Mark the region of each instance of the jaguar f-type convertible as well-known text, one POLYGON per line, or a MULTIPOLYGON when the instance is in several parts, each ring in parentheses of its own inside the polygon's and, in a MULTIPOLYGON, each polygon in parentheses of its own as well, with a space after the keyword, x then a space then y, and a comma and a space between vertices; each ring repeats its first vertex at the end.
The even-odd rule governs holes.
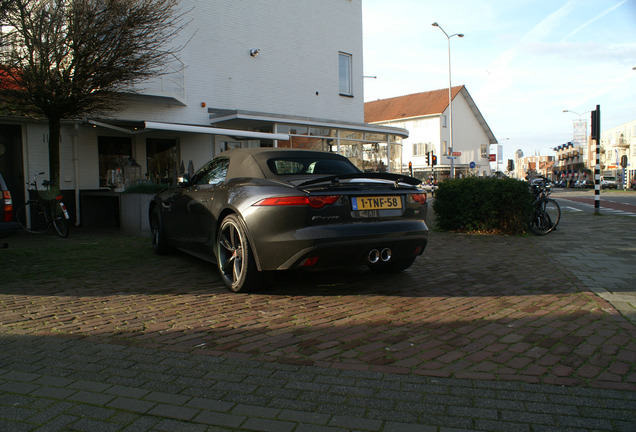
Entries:
POLYGON ((158 193, 150 203, 149 214, 153 249, 158 255, 177 248, 217 263, 222 280, 231 291, 238 292, 267 285, 274 271, 297 269, 324 269, 364 265, 379 272, 397 272, 408 268, 425 249, 428 237, 428 229, 425 223, 427 210, 426 193, 419 187, 420 181, 407 175, 362 172, 344 156, 332 153, 306 150, 270 148, 231 149, 217 156, 177 186, 158 193))

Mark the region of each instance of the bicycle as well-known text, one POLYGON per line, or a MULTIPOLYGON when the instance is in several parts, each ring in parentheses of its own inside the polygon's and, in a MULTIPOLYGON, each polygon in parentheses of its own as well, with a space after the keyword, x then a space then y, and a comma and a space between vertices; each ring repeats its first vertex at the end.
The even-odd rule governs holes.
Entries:
POLYGON ((547 197, 551 194, 551 189, 547 182, 545 177, 539 177, 539 181, 532 184, 531 189, 535 197, 533 204, 532 216, 529 225, 530 231, 537 235, 544 235, 555 230, 560 220, 561 214, 560 207, 556 200, 547 197))
MULTIPOLYGON (((40 194, 37 184, 37 177, 44 174, 44 172, 40 172, 35 174, 31 183, 27 182, 31 195, 35 197, 30 199, 17 210, 16 217, 17 221, 21 228, 28 232, 39 234, 47 232, 53 224, 58 235, 63 238, 69 237, 69 214, 62 200, 62 196, 58 195, 51 199, 43 198, 40 194)), ((52 183, 48 180, 42 180, 42 186, 47 187, 47 193, 52 183)))

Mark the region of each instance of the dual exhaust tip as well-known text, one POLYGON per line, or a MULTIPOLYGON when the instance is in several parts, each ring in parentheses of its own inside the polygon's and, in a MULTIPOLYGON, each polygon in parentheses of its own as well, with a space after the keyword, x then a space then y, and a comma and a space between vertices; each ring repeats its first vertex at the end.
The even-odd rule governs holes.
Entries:
POLYGON ((392 255, 391 249, 387 248, 383 248, 382 250, 374 249, 371 250, 368 255, 368 260, 372 265, 380 261, 387 262, 391 259, 392 255))

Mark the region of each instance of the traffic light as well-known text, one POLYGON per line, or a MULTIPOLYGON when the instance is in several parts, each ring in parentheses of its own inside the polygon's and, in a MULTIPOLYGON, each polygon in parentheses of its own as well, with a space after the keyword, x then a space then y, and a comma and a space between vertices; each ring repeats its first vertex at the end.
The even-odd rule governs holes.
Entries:
POLYGON ((408 165, 409 175, 412 176, 413 176, 413 170, 412 163, 410 160, 408 165))
POLYGON ((597 109, 592 111, 591 112, 591 136, 592 140, 596 140, 600 142, 600 108, 597 104, 597 109))
POLYGON ((429 167, 431 165, 430 152, 426 152, 426 162, 429 167))
POLYGON ((437 164, 437 157, 436 155, 432 155, 432 166, 438 165, 437 164))

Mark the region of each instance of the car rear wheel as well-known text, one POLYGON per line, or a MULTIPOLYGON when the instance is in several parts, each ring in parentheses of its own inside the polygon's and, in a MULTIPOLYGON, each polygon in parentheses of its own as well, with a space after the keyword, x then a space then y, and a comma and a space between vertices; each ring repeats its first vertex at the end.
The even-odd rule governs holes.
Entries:
POLYGON ((150 225, 152 240, 152 246, 155 253, 160 255, 168 253, 170 249, 168 245, 164 226, 163 219, 160 208, 156 205, 151 209, 150 220, 150 225))
POLYGON ((219 271, 222 279, 226 286, 234 292, 246 292, 266 282, 264 273, 258 271, 252 250, 249 244, 245 230, 238 217, 232 214, 227 216, 221 224, 217 238, 217 258, 219 271))

